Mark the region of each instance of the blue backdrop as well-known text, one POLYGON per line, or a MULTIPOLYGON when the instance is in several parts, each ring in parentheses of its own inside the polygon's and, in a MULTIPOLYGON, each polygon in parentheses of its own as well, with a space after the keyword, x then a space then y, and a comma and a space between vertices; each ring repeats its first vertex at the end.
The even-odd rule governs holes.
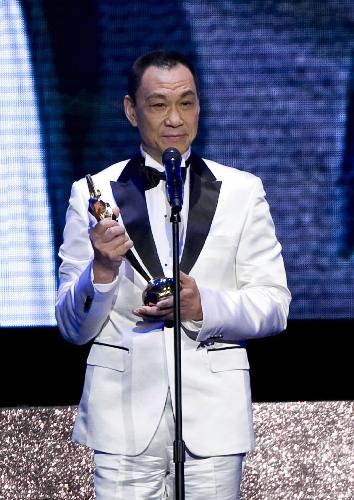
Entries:
POLYGON ((126 91, 126 71, 137 56, 149 50, 164 48, 182 51, 193 60, 200 75, 202 98, 201 126, 195 148, 202 156, 260 175, 264 183, 283 252, 293 299, 290 316, 295 319, 354 318, 354 283, 353 252, 354 244, 353 201, 354 197, 353 132, 354 113, 353 76, 354 4, 350 1, 238 1, 207 0, 174 1, 60 0, 25 1, 8 0, 0 4, 0 44, 2 75, 0 79, 0 184, 2 205, 0 227, 0 326, 54 325, 55 276, 56 254, 61 241, 67 203, 72 182, 88 173, 94 173, 114 162, 130 157, 138 145, 138 137, 123 115, 122 99, 126 91))

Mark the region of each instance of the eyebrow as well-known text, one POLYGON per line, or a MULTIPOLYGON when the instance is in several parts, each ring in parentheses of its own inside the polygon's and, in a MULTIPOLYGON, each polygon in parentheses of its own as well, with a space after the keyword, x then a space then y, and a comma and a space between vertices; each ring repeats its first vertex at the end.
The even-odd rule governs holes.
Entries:
MULTIPOLYGON (((163 99, 163 100, 167 99, 167 96, 163 94, 155 93, 151 93, 146 99, 148 100, 156 98, 159 99, 163 99)), ((193 90, 189 90, 184 92, 178 97, 180 98, 184 98, 188 96, 192 96, 195 97, 196 95, 196 94, 193 90)))

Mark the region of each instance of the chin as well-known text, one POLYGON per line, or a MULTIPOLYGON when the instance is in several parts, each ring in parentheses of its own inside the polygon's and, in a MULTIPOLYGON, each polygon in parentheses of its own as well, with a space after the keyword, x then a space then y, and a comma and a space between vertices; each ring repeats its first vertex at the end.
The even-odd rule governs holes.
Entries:
POLYGON ((185 141, 181 141, 168 140, 164 141, 165 145, 165 149, 171 147, 175 148, 182 154, 186 152, 190 145, 189 142, 187 145, 185 141))

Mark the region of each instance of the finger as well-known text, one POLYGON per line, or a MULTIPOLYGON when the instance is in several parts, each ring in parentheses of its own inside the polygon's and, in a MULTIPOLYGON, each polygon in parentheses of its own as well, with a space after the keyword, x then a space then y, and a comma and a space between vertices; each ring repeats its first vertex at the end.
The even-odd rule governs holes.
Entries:
POLYGON ((125 256, 128 251, 129 250, 134 246, 133 241, 128 238, 128 240, 122 245, 123 249, 122 247, 123 253, 122 251, 122 256, 125 256))
POLYGON ((185 282, 188 277, 188 275, 181 271, 180 272, 180 280, 181 282, 185 282))
POLYGON ((163 314, 155 307, 157 306, 143 306, 133 310, 133 314, 134 314, 140 317, 153 317, 151 318, 158 317, 163 317, 163 314))
POLYGON ((132 240, 127 237, 127 239, 123 245, 125 249, 124 255, 129 249, 131 249, 134 245, 134 244, 132 240))
POLYGON ((116 218, 118 218, 120 211, 118 207, 114 207, 112 210, 116 218))
POLYGON ((144 315, 144 311, 140 308, 138 308, 132 311, 132 313, 136 316, 142 318, 149 318, 145 313, 144 315))
POLYGON ((181 271, 180 272, 180 280, 181 286, 187 286, 191 284, 194 280, 192 277, 186 274, 181 271))
POLYGON ((123 239, 117 238, 106 244, 104 249, 102 249, 102 252, 107 254, 111 258, 114 260, 117 259, 121 259, 125 256, 129 249, 133 248, 133 242, 124 235, 123 239))
POLYGON ((156 307, 154 306, 143 306, 136 308, 133 312, 140 315, 151 315, 156 314, 156 307))
POLYGON ((173 297, 168 297, 166 298, 161 300, 157 302, 156 307, 160 310, 170 309, 173 308, 173 297))
POLYGON ((185 286, 185 287, 181 289, 180 298, 181 302, 185 302, 191 299, 195 294, 195 290, 194 288, 185 286))
POLYGON ((98 236, 102 235, 108 228, 118 226, 120 225, 115 221, 107 218, 108 219, 103 219, 101 220, 91 229, 90 234, 98 236))
POLYGON ((115 239, 120 239, 118 243, 120 242, 123 243, 129 239, 126 235, 125 233, 125 229, 121 226, 117 224, 116 225, 108 227, 102 235, 102 242, 107 243, 115 239))

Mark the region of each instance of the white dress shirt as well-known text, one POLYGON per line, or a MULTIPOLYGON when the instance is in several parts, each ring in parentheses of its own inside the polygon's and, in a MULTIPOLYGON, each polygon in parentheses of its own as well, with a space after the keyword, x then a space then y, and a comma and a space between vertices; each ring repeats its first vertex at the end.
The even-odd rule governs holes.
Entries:
MULTIPOLYGON (((161 180, 157 186, 149 190, 145 191, 145 195, 150 224, 159 257, 165 276, 169 277, 173 277, 173 260, 172 237, 172 223, 170 222, 171 210, 166 194, 166 181, 161 180)), ((189 185, 190 173, 188 168, 184 188, 184 196, 182 209, 180 213, 181 221, 179 225, 179 254, 181 258, 183 250, 188 220, 189 202, 189 185)), ((145 159, 145 165, 163 172, 164 168, 141 148, 141 153, 145 159)), ((182 162, 181 167, 186 168, 186 161, 190 154, 190 149, 182 155, 182 162)))

